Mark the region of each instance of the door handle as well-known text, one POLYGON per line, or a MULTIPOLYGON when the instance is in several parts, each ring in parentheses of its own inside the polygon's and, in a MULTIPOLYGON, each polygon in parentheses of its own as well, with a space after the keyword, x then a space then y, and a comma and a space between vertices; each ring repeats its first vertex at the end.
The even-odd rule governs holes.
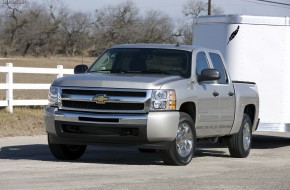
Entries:
POLYGON ((227 94, 230 96, 233 96, 235 93, 231 91, 227 94))
POLYGON ((213 92, 213 96, 216 96, 214 97, 219 96, 219 93, 215 91, 213 92))

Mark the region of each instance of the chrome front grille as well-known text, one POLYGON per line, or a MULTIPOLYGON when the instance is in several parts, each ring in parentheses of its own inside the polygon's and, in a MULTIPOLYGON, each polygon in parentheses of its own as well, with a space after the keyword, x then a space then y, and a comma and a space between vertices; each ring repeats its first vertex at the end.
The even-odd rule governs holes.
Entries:
POLYGON ((138 91, 119 91, 101 90, 89 90, 71 89, 63 89, 62 92, 62 94, 65 94, 70 95, 68 94, 75 95, 91 95, 102 94, 106 94, 108 96, 114 96, 131 97, 146 97, 146 92, 138 91))
POLYGON ((66 110, 80 111, 95 112, 104 112, 127 113, 147 113, 150 108, 151 90, 141 90, 125 89, 127 90, 121 89, 100 89, 92 88, 94 89, 88 88, 62 88, 60 98, 61 96, 61 101, 59 109, 66 110), (100 98, 104 100, 99 102, 95 100, 100 98))

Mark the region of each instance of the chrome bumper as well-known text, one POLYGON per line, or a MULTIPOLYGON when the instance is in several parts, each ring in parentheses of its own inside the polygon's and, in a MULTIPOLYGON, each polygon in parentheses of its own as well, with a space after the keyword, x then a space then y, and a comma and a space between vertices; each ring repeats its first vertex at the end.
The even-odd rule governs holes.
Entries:
POLYGON ((175 139, 179 121, 179 112, 150 112, 147 114, 120 114, 88 113, 82 112, 62 111, 52 107, 46 107, 45 112, 45 128, 47 133, 55 137, 69 139, 72 141, 76 140, 81 141, 80 139, 86 139, 86 142, 111 142, 115 143, 130 142, 134 143, 157 142, 169 142, 175 139), (76 131, 72 132, 64 130, 62 126, 74 126, 78 128, 80 132, 76 131), (103 132, 110 129, 117 134, 103 132), (84 128, 89 128, 88 131, 81 133, 84 128), (138 134, 135 132, 131 130, 138 130, 138 134), (95 133, 90 134, 89 131, 94 131, 95 133), (120 134, 116 132, 121 131, 120 134), (128 136, 124 133, 128 133, 128 136))

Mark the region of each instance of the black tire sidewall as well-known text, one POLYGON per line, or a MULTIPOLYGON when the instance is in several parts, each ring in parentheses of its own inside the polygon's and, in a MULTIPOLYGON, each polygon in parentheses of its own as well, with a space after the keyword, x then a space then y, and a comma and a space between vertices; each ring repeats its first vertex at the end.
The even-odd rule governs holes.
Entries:
POLYGON ((85 151, 86 147, 85 145, 61 145, 63 152, 67 155, 69 159, 77 159, 82 156, 85 151), (75 148, 72 148, 73 147, 75 148))
POLYGON ((251 121, 248 115, 244 114, 242 125, 239 132, 239 136, 241 145, 240 146, 242 153, 243 157, 247 157, 249 154, 251 149, 252 139, 252 134, 251 121), (243 141, 243 137, 244 133, 243 135, 244 132, 243 131, 246 124, 247 123, 249 124, 250 132, 250 141, 249 148, 247 150, 244 148, 243 141))
POLYGON ((60 160, 75 160, 80 158, 84 153, 87 147, 86 145, 74 145, 58 144, 54 144, 50 142, 49 135, 48 136, 48 142, 49 148, 51 152, 54 157, 60 160))
POLYGON ((246 158, 249 154, 251 149, 252 139, 252 123, 250 117, 246 114, 244 114, 240 129, 239 129, 238 133, 232 135, 229 139, 229 148, 230 154, 232 157, 241 158, 246 158), (248 123, 250 127, 250 141, 249 148, 247 149, 244 148, 243 139, 244 131, 243 131, 246 124, 247 123, 248 123))
POLYGON ((170 149, 172 149, 168 152, 172 155, 171 156, 175 161, 179 165, 185 165, 189 163, 192 159, 194 155, 196 144, 196 134, 193 120, 192 119, 188 114, 181 112, 180 114, 180 118, 179 122, 178 127, 183 123, 185 122, 186 123, 191 127, 193 138, 193 145, 191 151, 189 155, 185 157, 180 156, 178 152, 177 151, 176 143, 176 139, 172 142, 171 143, 170 149))

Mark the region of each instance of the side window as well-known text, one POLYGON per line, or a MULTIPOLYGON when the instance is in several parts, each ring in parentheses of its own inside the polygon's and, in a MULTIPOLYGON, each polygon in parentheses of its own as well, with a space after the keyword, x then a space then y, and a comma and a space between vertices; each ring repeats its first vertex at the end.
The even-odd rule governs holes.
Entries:
POLYGON ((203 52, 199 52, 197 55, 196 60, 196 75, 200 75, 202 70, 209 68, 208 62, 206 56, 207 55, 203 52))
POLYGON ((228 82, 228 78, 224 67, 223 62, 221 58, 218 54, 214 53, 209 53, 211 60, 215 69, 219 71, 221 77, 217 82, 220 84, 227 84, 228 82))

